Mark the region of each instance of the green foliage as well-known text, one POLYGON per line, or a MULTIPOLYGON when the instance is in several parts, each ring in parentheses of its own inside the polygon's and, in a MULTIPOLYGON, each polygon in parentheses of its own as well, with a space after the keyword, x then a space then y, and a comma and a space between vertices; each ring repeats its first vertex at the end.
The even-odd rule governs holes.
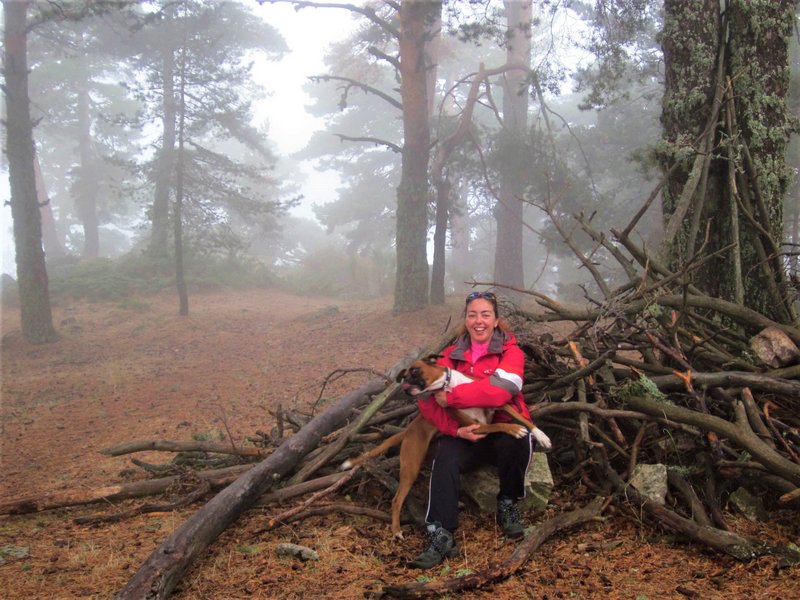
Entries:
POLYGON ((631 397, 642 396, 646 396, 658 402, 664 403, 668 402, 667 397, 658 388, 652 380, 645 376, 641 376, 638 380, 629 381, 618 388, 617 393, 618 398, 624 402, 631 397))
POLYGON ((349 254, 342 249, 328 247, 307 255, 298 265, 285 271, 282 277, 282 285, 294 293, 323 295, 344 298, 359 296, 376 297, 389 293, 392 288, 392 279, 389 266, 378 257, 370 258, 355 254, 349 254))

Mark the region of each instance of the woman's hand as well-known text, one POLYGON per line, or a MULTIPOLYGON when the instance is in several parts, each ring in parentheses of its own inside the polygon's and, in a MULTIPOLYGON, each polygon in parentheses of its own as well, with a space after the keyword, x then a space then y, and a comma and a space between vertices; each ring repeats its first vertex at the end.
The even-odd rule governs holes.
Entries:
POLYGON ((435 391, 434 396, 435 400, 439 406, 445 408, 448 406, 447 399, 447 394, 444 390, 440 390, 436 392, 435 391))
POLYGON ((476 434, 472 432, 481 426, 478 422, 474 424, 458 428, 456 433, 456 437, 459 438, 474 442, 482 439, 486 437, 486 434, 476 434))

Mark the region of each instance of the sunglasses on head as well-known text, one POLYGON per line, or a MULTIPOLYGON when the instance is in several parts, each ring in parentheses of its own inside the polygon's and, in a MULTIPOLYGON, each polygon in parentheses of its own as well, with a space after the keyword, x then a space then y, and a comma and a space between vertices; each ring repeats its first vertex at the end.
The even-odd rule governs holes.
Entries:
POLYGON ((493 303, 496 303, 496 296, 494 293, 486 291, 475 291, 467 295, 466 299, 466 303, 469 303, 477 299, 485 299, 493 303))

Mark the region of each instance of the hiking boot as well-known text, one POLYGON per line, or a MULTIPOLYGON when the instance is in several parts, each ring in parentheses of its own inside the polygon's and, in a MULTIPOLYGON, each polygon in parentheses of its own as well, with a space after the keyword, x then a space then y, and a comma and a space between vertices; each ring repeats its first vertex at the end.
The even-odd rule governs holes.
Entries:
POLYGON ((506 537, 513 539, 521 538, 524 534, 524 528, 521 522, 519 511, 515 502, 507 498, 498 499, 496 519, 506 537))
POLYGON ((429 569, 438 565, 447 557, 454 557, 458 555, 458 549, 455 543, 452 533, 436 523, 427 525, 426 536, 426 548, 413 562, 409 563, 409 567, 424 569, 429 569))

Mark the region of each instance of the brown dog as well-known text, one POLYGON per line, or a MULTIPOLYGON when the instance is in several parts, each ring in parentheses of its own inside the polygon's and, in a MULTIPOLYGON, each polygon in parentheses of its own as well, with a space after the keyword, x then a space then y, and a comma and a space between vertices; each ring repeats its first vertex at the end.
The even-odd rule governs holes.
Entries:
MULTIPOLYGON (((346 461, 340 466, 343 471, 359 465, 400 443, 400 464, 399 485, 392 502, 392 518, 391 531, 396 538, 403 538, 400 523, 400 513, 404 502, 419 473, 430 443, 438 431, 436 426, 419 414, 405 430, 386 439, 383 443, 361 456, 346 461)), ((436 356, 422 360, 415 360, 409 367, 398 374, 397 381, 402 381, 404 389, 409 395, 414 396, 441 390, 449 391, 458 385, 472 381, 469 377, 455 370, 436 364, 436 356)), ((483 434, 502 432, 517 438, 525 437, 530 430, 541 445, 547 449, 551 446, 549 438, 531 422, 508 404, 497 410, 505 410, 517 423, 491 423, 495 409, 476 408, 464 409, 448 409, 461 427, 481 423, 472 433, 483 434)))

